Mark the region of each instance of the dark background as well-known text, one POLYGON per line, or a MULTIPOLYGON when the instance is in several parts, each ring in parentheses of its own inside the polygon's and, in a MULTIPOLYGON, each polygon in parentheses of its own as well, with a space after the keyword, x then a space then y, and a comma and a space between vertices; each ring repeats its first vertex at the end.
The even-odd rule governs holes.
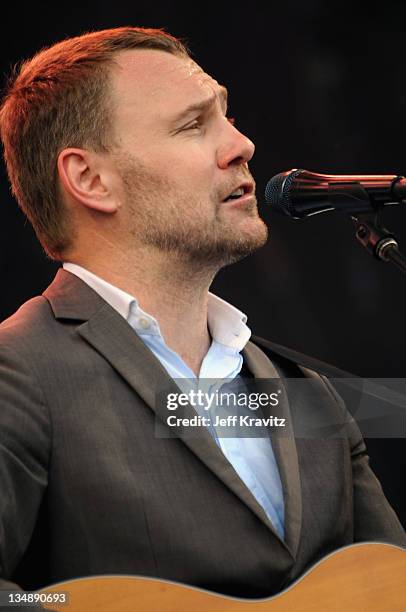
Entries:
MULTIPOLYGON (((237 126, 256 143, 257 149, 250 167, 257 182, 262 215, 270 227, 270 243, 254 256, 220 272, 214 284, 214 291, 246 312, 253 332, 364 377, 403 377, 405 372, 405 348, 406 276, 391 265, 376 261, 356 242, 350 221, 336 212, 299 222, 275 216, 263 204, 263 193, 267 180, 278 172, 296 167, 325 173, 362 174, 406 174, 405 132, 406 88, 404 73, 405 62, 406 6, 403 2, 365 3, 318 0, 269 2, 143 2, 108 1, 71 3, 21 2, 2 8, 0 17, 1 83, 12 65, 50 43, 85 31, 124 25, 164 28, 188 42, 197 62, 230 90, 230 114, 237 117, 237 126)), ((3 166, 0 170, 0 265, 1 283, 0 320, 6 318, 25 300, 42 291, 52 279, 57 266, 46 258, 10 194, 3 166)), ((406 497, 403 490, 406 440, 394 438, 367 440, 372 463, 391 502, 406 526, 406 497)), ((385 225, 393 230, 406 253, 406 211, 400 206, 384 211, 385 225)))

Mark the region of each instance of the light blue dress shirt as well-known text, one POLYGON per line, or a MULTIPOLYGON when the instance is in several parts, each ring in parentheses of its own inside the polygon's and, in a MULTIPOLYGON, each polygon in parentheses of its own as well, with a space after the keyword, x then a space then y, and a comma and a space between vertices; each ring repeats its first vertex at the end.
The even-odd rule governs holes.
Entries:
MULTIPOLYGON (((184 379, 185 386, 207 379, 214 379, 218 382, 208 389, 212 392, 221 387, 220 379, 226 379, 227 382, 238 377, 242 367, 243 359, 240 353, 252 334, 246 324, 246 316, 228 303, 209 292, 208 311, 208 325, 212 339, 210 348, 203 360, 198 378, 180 357, 167 346, 161 333, 156 319, 141 309, 134 297, 117 288, 76 264, 64 263, 63 267, 83 280, 124 317, 165 368, 170 376, 175 379, 184 379)), ((266 437, 255 438, 249 437, 218 437, 214 428, 210 428, 210 432, 218 445, 239 476, 262 507, 281 538, 284 539, 284 502, 281 481, 270 438, 266 437)), ((234 408, 233 414, 238 414, 238 408, 234 408)))

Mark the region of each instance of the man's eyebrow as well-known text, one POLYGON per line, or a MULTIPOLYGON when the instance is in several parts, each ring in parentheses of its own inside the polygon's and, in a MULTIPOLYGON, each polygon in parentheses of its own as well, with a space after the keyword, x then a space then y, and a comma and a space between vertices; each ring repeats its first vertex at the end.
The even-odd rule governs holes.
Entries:
POLYGON ((215 103, 218 98, 220 99, 220 103, 224 108, 225 111, 227 109, 228 91, 224 86, 220 86, 218 95, 214 94, 208 98, 199 102, 193 103, 188 106, 175 116, 171 117, 170 121, 173 125, 179 122, 184 118, 192 113, 197 112, 201 112, 209 110, 215 103))

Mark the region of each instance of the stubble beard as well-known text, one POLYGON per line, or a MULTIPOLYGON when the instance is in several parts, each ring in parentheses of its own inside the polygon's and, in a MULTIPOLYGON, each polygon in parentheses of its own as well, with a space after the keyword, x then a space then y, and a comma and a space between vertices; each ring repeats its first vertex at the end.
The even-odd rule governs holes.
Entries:
POLYGON ((203 268, 219 269, 242 259, 265 245, 268 234, 267 227, 259 216, 255 197, 243 209, 234 212, 222 210, 222 205, 214 194, 208 194, 214 214, 211 220, 203 214, 207 209, 207 199, 203 202, 193 194, 179 193, 178 186, 150 171, 128 155, 124 161, 121 157, 118 167, 124 185, 126 205, 130 213, 130 221, 128 230, 138 244, 156 249, 164 254, 173 255, 182 263, 203 268), (233 221, 234 214, 244 216, 244 223, 233 221), (162 194, 161 201, 158 194, 162 194))

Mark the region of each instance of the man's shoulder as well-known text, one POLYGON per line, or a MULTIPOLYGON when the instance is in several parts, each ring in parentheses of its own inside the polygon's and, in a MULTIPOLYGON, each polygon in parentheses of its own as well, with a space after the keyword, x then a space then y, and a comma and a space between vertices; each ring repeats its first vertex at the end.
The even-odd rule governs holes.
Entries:
POLYGON ((53 280, 42 295, 34 297, 23 304, 15 313, 0 324, 0 348, 6 344, 11 343, 16 348, 43 342, 59 336, 64 337, 69 322, 75 324, 85 321, 107 303, 98 294, 79 278, 67 271, 60 269, 53 280), (60 325, 61 321, 65 325, 60 325))
MULTIPOLYGON (((9 375, 15 376, 17 372, 31 372, 38 371, 40 377, 46 356, 57 343, 55 339, 56 334, 55 329, 56 322, 48 301, 42 296, 36 296, 23 304, 15 313, 0 324, 0 377, 4 383, 9 375)), ((45 369, 49 369, 49 360, 45 365, 45 369)))
POLYGON ((11 340, 14 345, 18 345, 20 341, 26 341, 31 338, 35 338, 39 334, 43 333, 44 329, 49 328, 54 320, 54 317, 48 301, 44 296, 40 295, 32 298, 21 305, 15 313, 0 323, 0 347, 11 340))

